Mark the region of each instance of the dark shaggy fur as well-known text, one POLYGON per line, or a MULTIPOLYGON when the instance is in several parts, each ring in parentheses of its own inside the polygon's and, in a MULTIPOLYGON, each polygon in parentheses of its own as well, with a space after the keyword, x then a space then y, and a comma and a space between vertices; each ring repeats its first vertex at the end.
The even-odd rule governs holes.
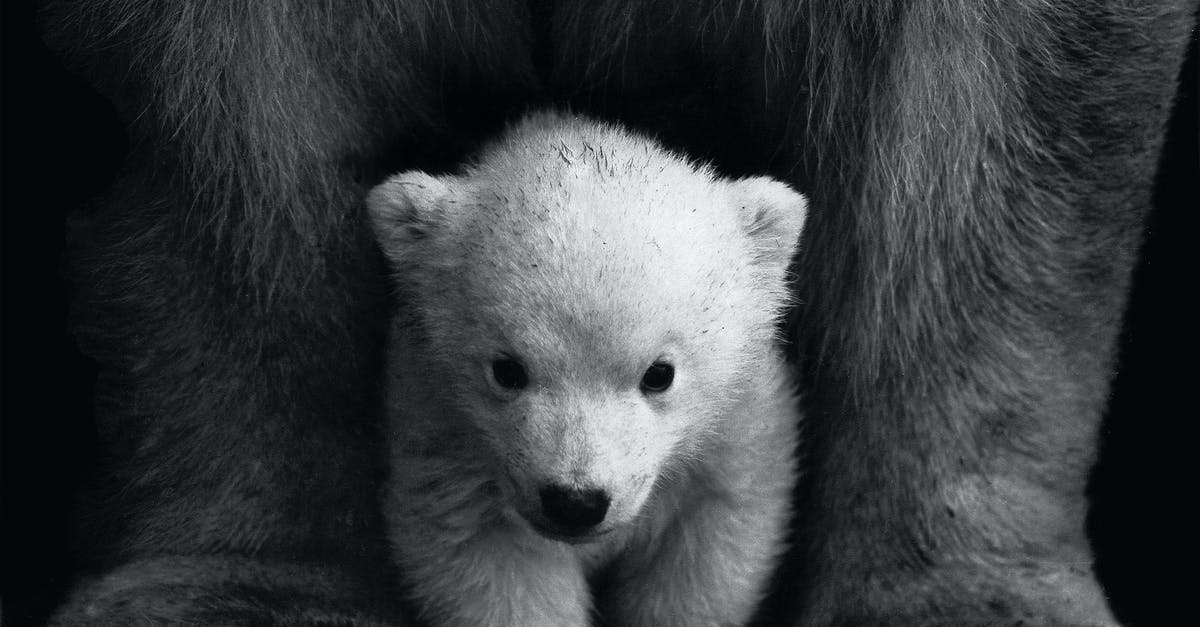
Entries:
POLYGON ((402 622, 390 599, 393 583, 377 519, 380 440, 376 432, 383 302, 378 255, 364 228, 362 198, 387 172, 449 167, 522 108, 559 103, 644 128, 730 174, 773 173, 811 196, 811 215, 797 267, 796 358, 808 381, 810 486, 798 498, 804 512, 798 550, 781 575, 774 622, 812 624, 1080 624, 1108 620, 1084 533, 1084 485, 1112 367, 1114 344, 1178 68, 1192 24, 1196 3, 950 1, 946 2, 743 1, 566 3, 498 1, 316 3, 298 0, 192 3, 104 0, 46 3, 47 40, 114 103, 128 127, 131 153, 115 188, 71 225, 76 330, 81 345, 102 367, 96 391, 107 472, 88 511, 102 572, 78 585, 57 621, 201 620, 353 623, 402 622))

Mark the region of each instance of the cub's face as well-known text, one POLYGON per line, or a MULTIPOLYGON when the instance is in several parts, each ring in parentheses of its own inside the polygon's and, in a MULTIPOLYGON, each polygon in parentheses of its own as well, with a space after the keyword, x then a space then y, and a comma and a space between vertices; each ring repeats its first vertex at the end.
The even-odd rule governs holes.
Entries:
POLYGON ((483 343, 437 342, 438 349, 467 367, 459 374, 466 379, 455 400, 502 465, 496 477, 514 510, 544 535, 574 541, 598 538, 635 517, 656 484, 679 470, 678 465, 698 456, 715 426, 715 416, 735 393, 738 356, 712 363, 713 347, 662 324, 629 325, 608 314, 597 310, 592 317, 559 309, 551 302, 541 313, 560 320, 563 324, 521 326, 539 315, 517 307, 509 308, 504 324, 471 325, 488 339, 483 343))
MULTIPOLYGON (((581 154, 575 164, 560 156, 557 144, 547 143, 548 155, 525 143, 504 146, 463 176, 434 178, 422 173, 403 173, 375 189, 369 200, 375 230, 394 270, 413 354, 407 357, 450 413, 466 421, 479 435, 480 455, 496 460, 494 478, 512 509, 545 536, 578 543, 596 539, 636 518, 657 483, 670 481, 692 463, 703 463, 704 449, 738 416, 725 414, 756 373, 755 361, 775 358, 769 352, 773 324, 782 301, 785 271, 805 210, 801 196, 770 180, 719 181, 638 139, 635 145, 644 161, 636 171, 602 171, 581 154), (651 168, 658 178, 647 179, 644 169, 651 168)), ((627 135, 601 136, 592 141, 610 139, 609 154, 634 142, 627 135)))

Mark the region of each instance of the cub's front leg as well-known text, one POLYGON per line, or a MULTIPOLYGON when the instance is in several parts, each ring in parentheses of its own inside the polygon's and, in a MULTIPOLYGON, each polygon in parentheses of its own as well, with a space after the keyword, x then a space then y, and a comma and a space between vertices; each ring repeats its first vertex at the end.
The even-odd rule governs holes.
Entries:
MULTIPOLYGON (((571 627, 588 625, 591 611, 590 594, 578 560, 567 546, 539 537, 521 524, 500 514, 486 498, 452 490, 438 490, 436 482, 424 491, 393 491, 389 504, 390 538, 408 596, 423 621, 429 625, 571 627)), ((487 486, 480 486, 469 492, 485 492, 487 486)))
POLYGON ((785 548, 791 495, 798 474, 795 465, 795 419, 783 415, 778 425, 768 428, 748 428, 749 442, 733 436, 721 452, 722 462, 713 464, 675 491, 668 485, 658 509, 671 512, 653 527, 649 524, 609 572, 604 596, 597 600, 606 625, 657 626, 742 626, 753 616, 785 548))
POLYGON ((717 503, 698 504, 681 512, 679 518, 663 529, 655 541, 636 548, 622 560, 609 589, 601 601, 602 615, 607 625, 656 626, 733 626, 746 624, 757 608, 782 549, 786 523, 786 507, 780 504, 763 502, 750 509, 739 508, 733 502, 722 499, 717 503))

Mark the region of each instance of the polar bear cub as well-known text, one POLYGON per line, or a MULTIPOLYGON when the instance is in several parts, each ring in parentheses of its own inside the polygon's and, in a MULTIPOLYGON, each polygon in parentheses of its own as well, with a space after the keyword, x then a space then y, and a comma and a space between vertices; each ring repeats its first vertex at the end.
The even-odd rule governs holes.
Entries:
POLYGON ((793 485, 799 416, 793 383, 777 341, 777 322, 787 299, 785 275, 805 217, 805 198, 782 183, 762 177, 728 181, 637 134, 581 117, 542 112, 528 117, 505 132, 458 174, 437 176, 415 171, 398 174, 372 191, 368 200, 373 229, 389 263, 400 306, 390 328, 388 387, 390 471, 383 499, 390 539, 411 603, 431 625, 588 625, 594 614, 613 625, 735 625, 752 616, 783 549, 793 485))

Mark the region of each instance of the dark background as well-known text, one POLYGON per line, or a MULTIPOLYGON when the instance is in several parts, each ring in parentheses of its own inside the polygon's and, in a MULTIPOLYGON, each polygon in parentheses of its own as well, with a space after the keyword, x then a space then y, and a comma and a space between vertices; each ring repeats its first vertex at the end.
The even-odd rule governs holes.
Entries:
MULTIPOLYGON (((3 533, 3 624, 39 623, 67 589, 81 562, 72 548, 73 495, 96 459, 96 440, 90 403, 95 366, 80 354, 65 326, 70 293, 61 273, 65 216, 75 207, 107 189, 120 166, 127 141, 112 109, 81 80, 69 74, 39 40, 29 6, 2 1, 2 150, 0 226, 2 233, 2 351, 3 533)), ((1163 624, 1192 614, 1196 526, 1194 477, 1200 450, 1193 425, 1197 420, 1196 344, 1197 238, 1194 215, 1200 210, 1198 147, 1196 41, 1193 37, 1156 189, 1155 208, 1147 223, 1145 244, 1122 337, 1121 356, 1090 491, 1094 507, 1088 524, 1097 554, 1097 569, 1119 619, 1128 624, 1163 624)))

